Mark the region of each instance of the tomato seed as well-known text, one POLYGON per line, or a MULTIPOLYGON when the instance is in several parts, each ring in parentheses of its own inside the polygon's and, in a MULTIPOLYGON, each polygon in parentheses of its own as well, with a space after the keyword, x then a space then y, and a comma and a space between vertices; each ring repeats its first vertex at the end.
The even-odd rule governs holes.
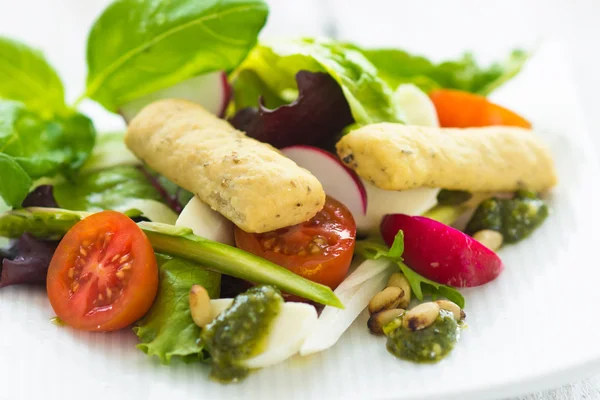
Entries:
POLYGON ((108 299, 111 299, 112 295, 112 293, 111 289, 107 287, 106 290, 106 294, 108 299))
POLYGON ((71 279, 73 279, 74 275, 74 268, 70 268, 68 271, 68 277, 71 279))
POLYGON ((86 249, 82 247, 80 247, 80 252, 83 256, 87 256, 87 254, 88 254, 86 249))
POLYGON ((116 254, 111 260, 111 262, 115 262, 119 257, 119 254, 116 254))
POLYGON ((119 261, 119 264, 123 264, 124 262, 128 261, 130 254, 125 254, 127 255, 122 256, 119 261))
POLYGON ((125 275, 124 271, 120 270, 121 271, 117 271, 116 274, 117 278, 121 279, 120 280, 124 279, 125 275))
POLYGON ((121 270, 125 271, 130 269, 131 267, 131 263, 128 263, 124 264, 121 268, 121 270))

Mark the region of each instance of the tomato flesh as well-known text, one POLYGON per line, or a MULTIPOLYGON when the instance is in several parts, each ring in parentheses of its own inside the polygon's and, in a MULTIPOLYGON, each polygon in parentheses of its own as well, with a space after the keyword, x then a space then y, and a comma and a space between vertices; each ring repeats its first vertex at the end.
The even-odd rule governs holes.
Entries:
POLYGON ((152 305, 158 289, 158 270, 155 256, 151 245, 143 232, 133 221, 123 214, 112 211, 105 211, 87 217, 72 227, 61 241, 50 263, 47 280, 48 297, 53 308, 58 317, 67 324, 77 329, 93 331, 106 331, 124 328, 142 317, 152 305))
POLYGON ((236 227, 235 234, 236 245, 240 248, 271 261, 315 282, 327 285, 334 290, 345 277, 352 259, 356 234, 356 225, 350 212, 343 204, 328 196, 325 206, 311 219, 303 223, 269 232, 257 234, 247 233, 236 227))

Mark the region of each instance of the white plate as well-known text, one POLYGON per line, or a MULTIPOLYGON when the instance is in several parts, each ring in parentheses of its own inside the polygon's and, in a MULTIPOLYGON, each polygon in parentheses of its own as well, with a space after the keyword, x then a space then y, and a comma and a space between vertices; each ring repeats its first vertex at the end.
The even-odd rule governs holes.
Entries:
POLYGON ((366 315, 362 315, 333 349, 305 359, 297 359, 253 374, 242 384, 223 386, 207 380, 207 366, 176 363, 166 368, 135 349, 136 337, 130 332, 95 334, 77 332, 51 324, 52 311, 42 290, 22 287, 0 289, 0 399, 38 398, 53 399, 83 395, 88 399, 133 398, 162 400, 166 398, 255 399, 481 399, 507 396, 562 384, 594 371, 600 364, 600 348, 597 344, 597 287, 600 277, 595 251, 599 214, 596 210, 599 193, 598 157, 583 125, 564 51, 557 43, 542 48, 520 76, 497 94, 498 101, 524 113, 551 146, 556 158, 560 182, 550 200, 554 211, 545 224, 529 240, 500 251, 507 268, 498 279, 487 286, 466 291, 468 328, 452 355, 437 365, 416 365, 398 360, 386 352, 384 339, 371 336, 366 329, 366 315))

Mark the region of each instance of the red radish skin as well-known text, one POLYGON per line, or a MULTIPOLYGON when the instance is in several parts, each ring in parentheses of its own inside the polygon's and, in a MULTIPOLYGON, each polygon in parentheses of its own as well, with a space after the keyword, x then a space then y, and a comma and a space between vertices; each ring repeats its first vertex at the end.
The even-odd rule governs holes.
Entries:
POLYGON ((502 271, 504 267, 500 258, 492 251, 474 239, 460 231, 437 221, 424 217, 413 217, 402 214, 393 214, 384 216, 381 225, 381 233, 386 243, 391 246, 395 237, 399 230, 404 231, 404 252, 403 257, 407 265, 421 275, 436 282, 456 287, 472 287, 482 285, 495 279, 502 271))
POLYGON ((321 183, 326 193, 345 205, 351 212, 354 215, 360 214, 364 215, 367 211, 367 194, 364 186, 361 180, 355 172, 344 165, 334 154, 313 146, 301 145, 285 147, 281 150, 284 155, 289 158, 301 167, 306 169, 312 173, 321 183))
POLYGON ((143 96, 119 107, 119 112, 128 124, 146 105, 158 100, 170 98, 184 99, 198 104, 202 106, 208 111, 222 118, 231 99, 232 89, 227 79, 227 75, 222 71, 217 71, 194 77, 178 83, 172 86, 143 96))

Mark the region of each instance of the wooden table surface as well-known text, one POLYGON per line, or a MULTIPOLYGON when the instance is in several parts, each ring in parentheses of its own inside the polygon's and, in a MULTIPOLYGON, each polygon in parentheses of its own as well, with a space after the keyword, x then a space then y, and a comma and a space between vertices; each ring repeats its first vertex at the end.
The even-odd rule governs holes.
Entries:
MULTIPOLYGON (((571 56, 569 61, 572 65, 582 106, 590 127, 600 125, 600 115, 597 111, 597 93, 600 86, 600 75, 597 71, 600 60, 596 41, 600 34, 600 0, 505 0, 501 1, 481 0, 271 0, 270 22, 264 33, 268 35, 292 36, 305 35, 323 35, 374 46, 395 46, 440 58, 456 55, 467 49, 471 49, 484 60, 500 55, 516 45, 533 46, 541 40, 560 38, 565 41, 571 56)), ((84 60, 73 62, 72 51, 83 51, 85 37, 74 37, 79 28, 85 29, 109 0, 0 0, 0 34, 10 34, 47 50, 48 56, 67 81, 68 96, 80 92, 85 73, 84 60), (11 10, 26 14, 28 27, 42 26, 53 17, 67 20, 59 26, 54 26, 52 36, 41 29, 22 29, 23 22, 11 10), (45 1, 51 1, 54 8, 43 15, 25 12, 45 1), (64 9, 72 11, 65 14, 64 9)), ((532 394, 510 400, 535 400, 542 399, 561 400, 600 399, 600 375, 561 388, 532 394)), ((597 139, 600 147, 600 136, 596 135, 597 139)))

